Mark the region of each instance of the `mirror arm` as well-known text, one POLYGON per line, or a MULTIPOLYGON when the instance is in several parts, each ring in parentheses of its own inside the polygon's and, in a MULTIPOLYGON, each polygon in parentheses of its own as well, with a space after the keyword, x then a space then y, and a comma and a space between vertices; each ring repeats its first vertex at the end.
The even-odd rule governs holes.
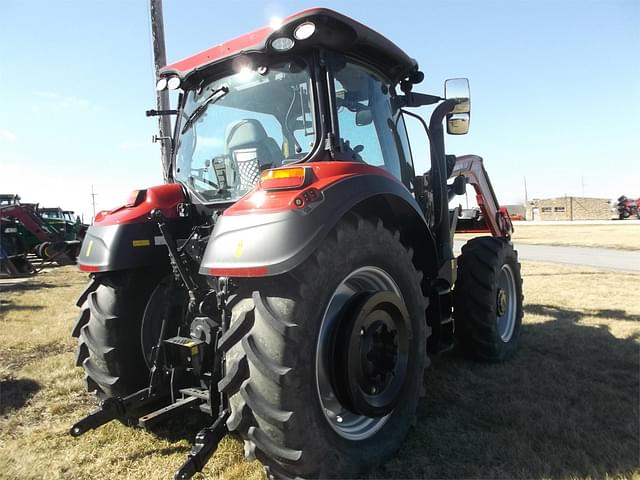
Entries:
POLYGON ((431 115, 429 126, 432 158, 431 179, 433 192, 435 221, 434 230, 438 250, 440 258, 444 261, 448 261, 453 256, 449 232, 448 215, 447 174, 446 156, 445 154, 443 121, 459 102, 457 99, 449 99, 438 105, 431 115))
POLYGON ((394 105, 396 109, 406 107, 413 108, 423 106, 435 104, 445 99, 438 96, 418 93, 409 92, 405 95, 402 95, 394 97, 394 105))

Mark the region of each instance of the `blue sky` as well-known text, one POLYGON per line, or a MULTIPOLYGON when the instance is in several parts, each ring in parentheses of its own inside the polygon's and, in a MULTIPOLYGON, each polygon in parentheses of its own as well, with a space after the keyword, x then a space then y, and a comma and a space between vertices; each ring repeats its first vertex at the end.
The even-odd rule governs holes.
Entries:
MULTIPOLYGON (((524 200, 523 182, 526 175, 529 198, 570 195, 585 195, 612 198, 622 194, 640 196, 638 113, 640 105, 640 2, 636 0, 604 1, 424 1, 387 3, 371 1, 288 2, 164 0, 165 28, 169 63, 269 23, 271 16, 284 16, 306 7, 321 5, 334 8, 380 31, 418 60, 427 78, 416 91, 441 94, 444 79, 461 76, 469 77, 472 91, 471 134, 446 140, 450 153, 475 153, 483 156, 501 202, 524 200)), ((20 193, 25 201, 61 206, 91 215, 90 188, 94 185, 99 210, 121 204, 130 190, 162 182, 158 147, 149 140, 156 131, 156 120, 146 118, 143 111, 154 106, 154 83, 147 1, 26 1, 0 0, 0 192, 20 193)), ((413 130, 415 164, 424 168, 422 135, 413 130)))

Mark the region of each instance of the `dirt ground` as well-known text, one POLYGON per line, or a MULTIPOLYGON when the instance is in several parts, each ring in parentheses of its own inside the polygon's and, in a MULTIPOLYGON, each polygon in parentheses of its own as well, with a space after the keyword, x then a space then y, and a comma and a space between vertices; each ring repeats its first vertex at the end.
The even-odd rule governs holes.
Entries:
MULTIPOLYGON (((530 263, 523 264, 526 306, 520 353, 509 363, 494 365, 469 362, 455 352, 435 360, 427 373, 428 395, 419 406, 419 420, 395 459, 371 473, 370 478, 635 478, 640 476, 639 408, 640 310, 636 292, 640 291, 640 275, 604 272, 587 268, 530 263)), ((93 398, 86 394, 82 370, 74 366, 75 341, 69 336, 76 312, 74 303, 87 278, 70 266, 43 274, 26 283, 0 291, 0 479, 115 478, 170 478, 184 459, 199 425, 193 420, 178 419, 151 432, 126 427, 114 422, 75 440, 67 434, 69 426, 93 407, 93 398)), ((200 478, 251 479, 263 478, 260 464, 243 460, 242 443, 228 435, 200 478)))
MULTIPOLYGON (((528 224, 524 222, 517 222, 514 226, 513 242, 517 244, 553 245, 610 248, 625 250, 640 250, 640 224, 613 221, 608 224, 528 224)), ((473 237, 478 234, 458 234, 455 239, 465 240, 473 237)))

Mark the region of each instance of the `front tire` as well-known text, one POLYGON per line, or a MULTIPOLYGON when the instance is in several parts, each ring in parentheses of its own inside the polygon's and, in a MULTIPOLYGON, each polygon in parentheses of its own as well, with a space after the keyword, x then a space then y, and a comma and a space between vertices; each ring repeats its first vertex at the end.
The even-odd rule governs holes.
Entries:
POLYGON ((512 356, 517 349, 523 313, 522 279, 516 252, 507 240, 490 237, 480 237, 469 240, 462 248, 462 254, 458 260, 457 280, 454 290, 454 316, 457 336, 463 351, 469 356, 480 360, 496 362, 503 361, 512 356))
POLYGON ((427 302, 421 291, 422 274, 412 264, 412 252, 399 242, 399 234, 351 214, 339 223, 316 253, 290 274, 255 280, 230 301, 232 312, 230 328, 218 344, 226 353, 226 373, 218 388, 229 396, 231 411, 227 426, 245 439, 245 454, 261 460, 271 477, 280 478, 346 478, 360 475, 373 465, 384 461, 397 451, 414 419, 418 398, 422 392, 428 330, 425 317, 427 302), (381 323, 364 321, 366 308, 373 308, 381 323), (400 382, 380 380, 391 376, 389 369, 404 379, 400 382), (365 370, 372 374, 359 384, 354 379, 365 370), (363 416, 368 397, 372 411, 379 407, 380 411, 363 416), (370 397, 357 394, 362 384, 370 388, 370 397), (338 377, 350 368, 357 373, 347 379, 338 377), (351 309, 366 303, 356 316, 351 309), (359 346, 358 354, 352 353, 354 343, 359 346), (359 364, 363 351, 367 360, 359 364), (333 387, 335 396, 328 402, 333 387), (381 390, 373 393, 376 384, 381 390))

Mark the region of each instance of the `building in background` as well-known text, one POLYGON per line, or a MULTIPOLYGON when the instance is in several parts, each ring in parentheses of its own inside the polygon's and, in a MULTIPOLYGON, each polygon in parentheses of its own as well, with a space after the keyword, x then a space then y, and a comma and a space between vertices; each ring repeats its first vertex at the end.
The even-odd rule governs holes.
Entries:
POLYGON ((601 198, 579 197, 559 197, 548 199, 535 199, 529 202, 526 209, 526 220, 610 220, 612 217, 609 199, 601 198))

